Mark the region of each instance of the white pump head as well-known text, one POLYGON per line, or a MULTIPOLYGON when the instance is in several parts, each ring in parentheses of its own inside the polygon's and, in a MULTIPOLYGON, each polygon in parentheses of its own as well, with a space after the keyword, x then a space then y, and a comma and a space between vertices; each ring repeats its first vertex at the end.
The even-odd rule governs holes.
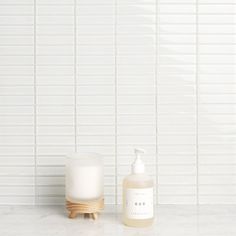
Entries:
POLYGON ((140 156, 142 156, 140 155, 145 153, 146 152, 142 149, 136 149, 134 150, 136 157, 136 158, 132 165, 132 172, 133 174, 137 174, 144 173, 145 171, 145 166, 143 161, 142 161, 140 156))

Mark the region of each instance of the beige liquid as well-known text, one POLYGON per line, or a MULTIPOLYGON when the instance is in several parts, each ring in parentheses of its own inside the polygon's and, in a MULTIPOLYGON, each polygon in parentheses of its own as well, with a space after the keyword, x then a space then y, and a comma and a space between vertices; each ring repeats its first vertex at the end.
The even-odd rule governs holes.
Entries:
POLYGON ((149 226, 153 223, 154 217, 147 219, 131 219, 126 216, 126 194, 126 189, 131 188, 149 188, 153 187, 153 180, 148 176, 144 174, 138 174, 134 175, 130 175, 125 178, 123 182, 123 223, 128 226, 137 227, 144 227, 149 226))

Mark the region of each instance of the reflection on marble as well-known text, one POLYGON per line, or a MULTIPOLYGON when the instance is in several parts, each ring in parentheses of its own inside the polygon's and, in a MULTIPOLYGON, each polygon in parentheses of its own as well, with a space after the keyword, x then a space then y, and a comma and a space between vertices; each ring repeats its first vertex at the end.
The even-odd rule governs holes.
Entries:
POLYGON ((198 235, 205 236, 236 236, 236 205, 232 206, 228 205, 223 206, 207 205, 198 206, 162 205, 157 207, 156 212, 156 220, 152 227, 146 228, 132 228, 124 226, 121 222, 121 216, 119 207, 111 206, 106 206, 105 212, 101 214, 99 219, 96 221, 79 217, 75 219, 68 219, 66 211, 63 206, 39 206, 35 207, 27 206, 0 206, 0 236, 35 236, 39 235, 46 236, 75 236, 99 236, 104 235, 111 236, 151 236, 155 235, 162 236, 194 236, 198 235))

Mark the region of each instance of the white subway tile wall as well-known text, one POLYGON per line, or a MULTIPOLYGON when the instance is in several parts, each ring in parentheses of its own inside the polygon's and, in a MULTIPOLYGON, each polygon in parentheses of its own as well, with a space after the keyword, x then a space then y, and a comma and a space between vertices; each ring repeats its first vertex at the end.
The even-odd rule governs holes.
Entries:
POLYGON ((122 178, 130 173, 130 166, 134 158, 133 150, 136 146, 146 149, 145 159, 148 173, 153 176, 156 186, 155 200, 159 204, 229 204, 236 203, 236 63, 235 51, 236 37, 236 4, 234 0, 0 0, 0 204, 27 204, 31 205, 64 204, 64 158, 66 154, 76 151, 101 153, 104 157, 105 171, 105 200, 107 204, 120 204, 122 199, 122 178))

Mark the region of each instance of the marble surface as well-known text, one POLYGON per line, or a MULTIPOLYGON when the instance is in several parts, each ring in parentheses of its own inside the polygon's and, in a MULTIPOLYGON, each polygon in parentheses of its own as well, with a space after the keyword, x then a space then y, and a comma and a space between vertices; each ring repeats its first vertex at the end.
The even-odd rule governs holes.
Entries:
POLYGON ((167 205, 161 205, 156 208, 156 217, 155 222, 151 227, 145 228, 132 228, 124 226, 121 222, 121 216, 119 207, 113 206, 106 206, 105 210, 97 221, 86 219, 79 217, 75 219, 68 219, 66 211, 63 206, 39 206, 35 207, 29 206, 0 206, 0 236, 36 236, 40 235, 45 236, 75 236, 99 236, 103 235, 108 236, 151 236, 155 235, 162 236, 194 236, 198 235, 205 236, 236 236, 236 205, 226 205, 222 206, 210 205, 195 206, 167 205))

